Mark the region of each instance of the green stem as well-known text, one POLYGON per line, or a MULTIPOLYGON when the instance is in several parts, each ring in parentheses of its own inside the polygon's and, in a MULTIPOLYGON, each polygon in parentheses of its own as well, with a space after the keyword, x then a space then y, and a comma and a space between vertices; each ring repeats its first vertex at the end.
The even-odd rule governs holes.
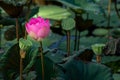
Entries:
POLYGON ((117 15, 119 18, 120 20, 120 16, 119 11, 117 7, 117 0, 115 0, 114 5, 117 15))
MULTIPOLYGON (((27 23, 29 18, 30 12, 30 4, 32 3, 28 3, 28 7, 27 5, 28 8, 26 18, 27 23)), ((27 39, 27 33, 25 28, 25 34, 24 38, 27 39)))
POLYGON ((41 45, 40 49, 41 53, 40 54, 41 61, 42 71, 42 80, 44 80, 44 63, 43 50, 42 45, 42 41, 40 41, 40 47, 41 45))
POLYGON ((70 54, 70 31, 67 31, 67 56, 71 55, 70 54))
POLYGON ((78 38, 77 42, 78 42, 77 46, 77 50, 79 50, 80 46, 80 30, 78 34, 78 38))
POLYGON ((22 74, 23 68, 23 60, 22 62, 23 56, 22 55, 24 54, 23 50, 20 50, 20 80, 23 80, 22 74))
POLYGON ((74 48, 74 52, 76 50, 77 40, 77 29, 75 29, 75 39, 74 48))
POLYGON ((22 58, 20 58, 20 80, 23 80, 22 75, 22 69, 23 71, 22 66, 22 58))
POLYGON ((109 0, 108 7, 108 27, 110 27, 110 19, 111 7, 111 0, 109 0))
POLYGON ((16 36, 18 42, 19 40, 19 29, 18 18, 16 18, 16 36))

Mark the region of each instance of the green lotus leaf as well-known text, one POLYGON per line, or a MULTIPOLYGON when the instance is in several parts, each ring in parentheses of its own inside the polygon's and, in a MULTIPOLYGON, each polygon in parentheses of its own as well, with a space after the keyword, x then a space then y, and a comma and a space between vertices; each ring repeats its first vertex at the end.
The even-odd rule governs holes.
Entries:
POLYGON ((95 4, 96 1, 91 0, 87 1, 89 0, 58 0, 56 1, 60 2, 65 5, 72 8, 72 9, 76 9, 79 10, 77 9, 83 10, 87 12, 89 11, 94 12, 95 11, 96 12, 103 13, 102 8, 100 6, 100 4, 99 6, 96 2, 95 4))
POLYGON ((58 77, 62 78, 62 80, 114 80, 112 74, 111 70, 109 70, 111 69, 101 64, 90 62, 88 62, 86 63, 80 60, 77 60, 72 58, 70 59, 64 64, 60 65, 61 67, 62 65, 63 73, 61 70, 61 72, 59 71, 58 77))
POLYGON ((67 18, 62 20, 62 24, 61 24, 63 29, 66 30, 70 30, 74 28, 75 26, 75 20, 72 18, 67 18))
POLYGON ((49 5, 47 6, 40 6, 39 11, 36 15, 32 16, 35 17, 40 16, 44 18, 47 18, 56 20, 60 20, 66 18, 72 14, 66 9, 62 8, 58 6, 53 5, 49 5))
POLYGON ((112 34, 112 37, 119 38, 120 36, 120 28, 115 28, 117 29, 112 29, 110 33, 111 36, 112 34))
POLYGON ((101 55, 102 53, 102 51, 105 46, 105 44, 94 44, 93 46, 92 44, 92 49, 95 54, 97 55, 101 55))
POLYGON ((52 60, 55 64, 56 63, 62 62, 62 61, 64 57, 65 52, 58 50, 54 50, 49 52, 45 55, 45 56, 52 60))
MULTIPOLYGON (((102 27, 100 26, 104 27, 108 27, 108 9, 107 11, 108 5, 108 1, 104 0, 104 1, 101 0, 97 3, 100 4, 104 12, 105 13, 99 14, 99 13, 95 11, 95 12, 88 11, 89 16, 90 17, 88 18, 93 20, 93 24, 95 24, 97 26, 102 27)), ((119 18, 116 14, 115 8, 113 2, 111 5, 110 18, 110 26, 113 27, 118 27, 120 25, 119 20, 119 18)), ((120 4, 118 2, 117 4, 118 10, 120 8, 120 4)), ((84 14, 82 15, 85 20, 86 18, 86 14, 84 14)))
POLYGON ((93 0, 97 3, 101 1, 99 0, 93 0))
POLYGON ((97 30, 96 28, 93 32, 94 35, 100 36, 104 36, 108 34, 108 30, 107 29, 99 28, 97 30))
MULTIPOLYGON (((81 37, 80 42, 80 49, 91 48, 91 45, 98 43, 103 43, 103 44, 107 42, 108 40, 108 38, 102 37, 97 37, 89 36, 91 37, 86 36, 88 37, 81 37)), ((65 44, 66 45, 67 45, 66 41, 66 37, 64 37, 66 36, 62 37, 60 41, 57 43, 59 43, 58 48, 59 49, 63 51, 67 52, 65 44)), ((75 38, 71 37, 70 44, 71 46, 70 48, 71 54, 74 50, 74 39, 75 38)), ((78 44, 77 43, 77 45, 78 45, 78 44)))

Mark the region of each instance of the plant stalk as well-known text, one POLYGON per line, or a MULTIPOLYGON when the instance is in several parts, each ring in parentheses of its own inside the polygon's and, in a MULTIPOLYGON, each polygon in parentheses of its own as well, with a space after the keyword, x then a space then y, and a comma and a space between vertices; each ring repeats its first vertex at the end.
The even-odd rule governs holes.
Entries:
POLYGON ((70 54, 70 31, 67 31, 67 56, 71 55, 70 54))
POLYGON ((111 7, 111 0, 109 0, 108 5, 108 28, 110 25, 110 19, 111 7))
MULTIPOLYGON (((27 4, 27 8, 26 21, 28 22, 29 17, 30 13, 30 9, 31 5, 30 7, 31 2, 27 4)), ((27 39, 27 32, 25 28, 25 34, 24 38, 27 39)))
POLYGON ((23 66, 22 65, 22 58, 20 56, 20 80, 23 80, 22 75, 23 66))
POLYGON ((23 80, 22 74, 23 68, 23 60, 25 57, 25 51, 24 50, 20 50, 20 80, 23 80))
POLYGON ((101 56, 100 55, 96 55, 96 61, 99 63, 101 63, 101 56))
POLYGON ((118 10, 117 6, 117 0, 114 0, 114 5, 116 12, 116 13, 120 20, 119 8, 118 10))
POLYGON ((77 39, 78 43, 77 46, 77 50, 79 50, 80 46, 80 32, 79 30, 78 37, 78 41, 77 39))
POLYGON ((25 57, 26 52, 24 50, 20 50, 20 80, 23 80, 22 74, 23 70, 23 60, 25 57))
POLYGON ((19 40, 19 29, 18 18, 16 18, 16 36, 18 42, 19 40))
POLYGON ((75 38, 74 42, 75 40, 74 47, 74 52, 76 50, 77 42, 77 29, 75 29, 75 38))
POLYGON ((41 45, 40 49, 41 55, 40 53, 41 60, 42 72, 42 80, 44 80, 44 76, 45 78, 44 73, 45 75, 44 68, 44 63, 43 50, 42 45, 42 41, 40 41, 40 47, 41 45))

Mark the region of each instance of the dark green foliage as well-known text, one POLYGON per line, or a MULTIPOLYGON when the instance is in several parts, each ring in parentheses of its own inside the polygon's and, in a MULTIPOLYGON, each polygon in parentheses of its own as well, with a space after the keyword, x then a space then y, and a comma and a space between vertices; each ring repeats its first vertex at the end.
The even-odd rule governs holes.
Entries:
POLYGON ((7 79, 11 80, 15 78, 15 76, 19 74, 19 57, 20 59, 19 52, 19 48, 18 44, 14 44, 10 49, 7 49, 9 50, 5 53, 4 54, 0 59, 1 66, 0 67, 1 72, 3 72, 4 80, 9 80, 7 79))
POLYGON ((33 17, 36 13, 37 15, 38 10, 39 12, 39 7, 34 7, 36 8, 31 9, 30 13, 29 18, 33 17))
POLYGON ((57 0, 57 1, 62 3, 68 6, 69 7, 73 8, 74 9, 81 9, 87 12, 87 11, 100 12, 100 11, 103 12, 102 8, 92 0, 87 1, 89 0, 57 0))
MULTIPOLYGON (((15 39, 16 37, 15 33, 16 35, 16 29, 14 25, 11 25, 10 28, 7 27, 4 33, 4 37, 7 41, 11 41, 15 39)), ((24 35, 22 27, 19 27, 19 37, 23 37, 24 35)))
POLYGON ((70 59, 66 62, 66 63, 61 65, 63 69, 63 72, 58 75, 58 77, 60 77, 66 80, 113 80, 111 70, 107 67, 101 64, 90 62, 85 62, 87 63, 80 61, 82 60, 77 60, 73 58, 72 58, 70 59), (64 76, 63 74, 64 72, 64 76))
MULTIPOLYGON (((19 74, 19 63, 20 65, 19 61, 20 57, 19 53, 19 49, 18 51, 19 47, 18 44, 15 44, 11 47, 10 47, 8 51, 1 57, 0 62, 1 63, 0 68, 0 72, 2 72, 4 77, 4 80, 9 80, 7 79, 11 80, 16 79, 17 76, 18 78, 19 74)), ((24 60, 23 58, 23 73, 26 74, 30 72, 30 71, 34 71, 35 70, 37 78, 39 80, 40 77, 41 79, 41 73, 42 75, 41 70, 41 62, 39 54, 40 56, 40 52, 38 51, 38 47, 32 46, 34 47, 29 48, 27 52, 26 50, 26 55, 24 60)), ((55 72, 54 68, 55 70, 55 65, 49 58, 45 57, 44 56, 45 68, 44 66, 45 70, 45 76, 48 76, 44 79, 46 80, 50 80, 50 78, 55 76, 55 72)))
MULTIPOLYGON (((113 2, 117 0, 113 0, 111 3, 110 8, 110 13, 108 13, 108 5, 109 1, 105 0, 104 1, 100 0, 96 1, 98 0, 94 1, 98 3, 96 4, 100 4, 99 5, 102 9, 101 13, 95 12, 97 11, 93 12, 88 11, 89 16, 90 17, 88 18, 93 20, 93 24, 94 24, 98 27, 118 27, 120 25, 119 20, 119 15, 118 17, 119 11, 118 9, 118 14, 116 16, 117 11, 116 13, 115 6, 115 4, 113 2), (109 20, 108 18, 109 15, 109 20), (108 24, 109 22, 109 26, 108 24)), ((117 7, 118 8, 119 8, 120 4, 119 5, 119 1, 116 3, 117 7)), ((86 15, 86 14, 81 15, 84 17, 85 20, 87 16, 86 15)))
MULTIPOLYGON (((75 52, 73 51, 74 47, 74 43, 75 37, 74 35, 70 37, 71 39, 71 55, 74 55, 65 58, 66 50, 66 36, 62 38, 58 35, 54 35, 52 32, 51 35, 47 38, 43 40, 43 48, 44 60, 45 68, 44 66, 45 72, 45 80, 73 80, 113 80, 111 70, 107 67, 112 68, 113 72, 118 72, 120 64, 120 60, 116 60, 116 58, 113 58, 113 62, 108 59, 109 62, 107 62, 103 63, 109 67, 105 66, 101 64, 91 62, 93 59, 93 53, 90 48, 91 45, 97 43, 107 43, 105 42, 109 39, 105 38, 99 37, 81 37, 79 41, 80 41, 80 46, 79 51, 75 52), (51 51, 54 47, 56 49, 52 51, 51 51), (87 50, 83 50, 86 49, 87 47, 87 50), (114 62, 115 59, 116 62, 114 62), (59 65, 57 64, 60 63, 59 65)), ((94 24, 98 26, 106 26, 107 22, 107 18, 101 14, 99 15, 97 14, 101 13, 103 14, 104 12, 100 6, 101 5, 95 4, 101 2, 98 0, 56 0, 76 10, 72 10, 75 11, 81 12, 81 16, 79 20, 77 15, 77 17, 76 17, 79 31, 81 31, 90 28, 88 27, 93 27, 92 24, 94 24)), ((2 71, 4 79, 5 80, 13 80, 17 78, 19 78, 19 61, 20 57, 19 52, 19 48, 18 44, 13 44, 9 49, 0 59, 0 76, 2 71)), ((26 51, 26 56, 24 60, 23 58, 23 75, 26 75, 25 80, 30 80, 32 76, 35 80, 41 80, 42 76, 40 53, 38 49, 39 45, 40 44, 34 41, 34 46, 33 46, 26 51), (28 74, 32 71, 35 71, 35 73, 28 74)), ((66 18, 72 14, 66 9, 62 8, 58 8, 55 6, 49 6, 41 7, 41 5, 39 9, 39 7, 35 7, 31 10, 30 15, 27 15, 27 19, 32 17, 38 12, 39 16, 41 14, 46 18, 57 20, 60 20, 66 18)), ((13 17, 18 17, 19 13, 22 12, 22 6, 21 5, 24 5, 25 4, 27 0, 4 0, 4 3, 9 4, 10 4, 11 8, 12 9, 6 9, 11 11, 9 12, 11 13, 13 9, 13 13, 18 13, 14 15, 12 14, 9 14, 13 17), (19 7, 20 5, 21 7, 20 6, 20 10, 19 7)), ((112 26, 117 26, 120 24, 116 21, 119 19, 111 15, 112 18, 111 23, 112 26)), ((70 22, 69 20, 68 22, 64 24, 67 28, 64 29, 69 30, 73 29, 73 25, 71 29, 70 26, 75 23, 70 22)), ((14 19, 10 20, 6 19, 9 21, 3 20, 3 23, 0 19, 0 23, 9 24, 15 24, 14 19)), ((23 22, 25 21, 25 18, 20 18, 20 21, 23 22)), ((112 32, 119 37, 119 31, 117 33, 112 32)), ((12 32, 7 33, 6 31, 6 35, 5 37, 12 32)), ((11 29, 15 35, 15 30, 11 29)), ((12 37, 8 36, 13 39, 13 37, 16 38, 12 34, 12 37)), ((113 46, 112 46, 111 50, 115 47, 113 46)), ((96 33, 99 35, 97 30, 96 33)), ((116 13, 112 13, 113 15, 116 13)), ((7 8, 9 7, 4 7, 7 8)), ((101 35, 101 30, 100 33, 101 35)))
POLYGON ((0 24, 5 25, 11 25, 15 24, 15 20, 10 18, 4 18, 0 19, 0 24))
POLYGON ((65 52, 61 51, 57 49, 55 49, 53 50, 48 52, 45 56, 52 60, 54 63, 58 63, 62 62, 62 61, 65 57, 65 52))
POLYGON ((36 59, 38 55, 39 54, 38 49, 37 47, 31 47, 26 53, 26 55, 24 61, 24 68, 23 73, 25 73, 29 72, 35 63, 36 61, 36 59))
POLYGON ((104 64, 112 69, 113 73, 117 73, 118 72, 119 74, 120 70, 119 72, 120 68, 120 57, 118 56, 102 56, 102 64, 104 64))
MULTIPOLYGON (((1 65, 0 66, 0 70, 2 70, 3 74, 5 80, 9 80, 7 79, 11 80, 16 78, 19 74, 19 63, 20 57, 19 52, 19 48, 18 44, 14 44, 14 45, 10 47, 6 53, 3 53, 5 54, 1 57, 0 61, 1 65)), ((34 47, 34 48, 29 49, 26 53, 26 56, 24 60, 23 61, 23 73, 26 73, 31 70, 32 67, 35 62, 36 55, 37 57, 38 55, 38 49, 34 47)))
MULTIPOLYGON (((44 64, 45 76, 45 80, 52 80, 50 79, 55 77, 57 73, 56 72, 56 66, 55 65, 49 58, 45 57, 44 58, 44 64)), ((37 79, 35 80, 42 80, 42 69, 41 71, 42 67, 41 69, 41 63, 40 56, 36 58, 36 61, 34 67, 35 70, 37 75, 37 79)))
POLYGON ((110 33, 110 37, 111 36, 114 38, 119 38, 120 36, 120 28, 114 28, 116 29, 112 29, 110 33))
MULTIPOLYGON (((35 71, 31 71, 28 73, 23 75, 25 80, 35 80, 36 78, 36 72, 35 71)), ((19 80, 20 77, 18 77, 14 80, 19 80)))
POLYGON ((11 27, 13 28, 9 28, 9 29, 5 31, 4 36, 4 38, 8 41, 14 40, 16 37, 17 36, 13 34, 16 34, 16 30, 15 27, 11 27))
POLYGON ((118 73, 116 72, 120 73, 119 69, 120 71, 120 60, 116 61, 114 61, 106 63, 104 64, 107 66, 111 68, 114 73, 118 73))
POLYGON ((5 3, 14 5, 15 6, 19 6, 24 4, 28 1, 26 0, 3 0, 5 3))
MULTIPOLYGON (((108 39, 107 38, 97 37, 89 36, 91 37, 81 37, 80 42, 80 49, 92 48, 91 47, 92 44, 101 43, 106 43, 108 39)), ((65 49, 66 41, 65 42, 66 38, 65 35, 60 41, 60 45, 58 47, 59 49, 65 51, 66 53, 66 47, 65 49)), ((71 49, 71 53, 72 52, 74 48, 73 44, 74 46, 74 38, 75 37, 71 36, 71 46, 72 44, 70 51, 71 49)))

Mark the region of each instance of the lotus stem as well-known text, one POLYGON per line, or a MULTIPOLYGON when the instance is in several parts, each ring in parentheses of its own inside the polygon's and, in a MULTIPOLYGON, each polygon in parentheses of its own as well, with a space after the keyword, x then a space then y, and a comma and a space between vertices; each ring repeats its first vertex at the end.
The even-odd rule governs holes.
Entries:
POLYGON ((20 58, 20 80, 23 80, 22 75, 22 69, 23 71, 22 64, 22 58, 20 58))
POLYGON ((77 46, 77 50, 79 50, 80 46, 80 32, 79 30, 78 37, 78 41, 77 39, 78 43, 77 46))
MULTIPOLYGON (((16 18, 16 34, 17 42, 19 42, 19 29, 18 18, 16 18)), ((23 80, 22 75, 22 60, 21 55, 22 53, 20 49, 20 79, 21 80, 23 80)), ((19 50, 19 48, 16 49, 19 50)), ((18 52, 19 54, 19 51, 17 51, 18 52)))
POLYGON ((101 56, 100 55, 96 55, 96 61, 99 63, 101 63, 101 56))
MULTIPOLYGON (((26 20, 28 23, 28 19, 30 14, 30 4, 28 4, 27 8, 28 7, 26 16, 26 20)), ((27 39, 27 32, 25 28, 25 34, 24 38, 27 39)))
POLYGON ((16 18, 16 36, 18 42, 19 40, 19 29, 18 18, 16 18))
POLYGON ((42 80, 44 80, 44 63, 43 50, 42 45, 42 41, 40 41, 40 47, 41 45, 40 49, 40 53, 41 51, 40 56, 42 69, 42 80))
POLYGON ((75 39, 74 48, 74 52, 76 50, 77 40, 77 29, 75 29, 75 39))
POLYGON ((24 38, 27 39, 27 32, 25 28, 25 34, 24 38))
POLYGON ((117 0, 114 0, 114 5, 117 15, 119 18, 120 20, 120 16, 119 11, 117 7, 117 0))
POLYGON ((67 56, 71 55, 70 54, 70 31, 67 31, 67 56))
POLYGON ((110 19, 111 7, 111 0, 109 0, 108 5, 108 28, 110 25, 110 19))
POLYGON ((23 80, 22 74, 23 70, 23 60, 25 57, 25 51, 24 50, 20 50, 20 80, 23 80))

